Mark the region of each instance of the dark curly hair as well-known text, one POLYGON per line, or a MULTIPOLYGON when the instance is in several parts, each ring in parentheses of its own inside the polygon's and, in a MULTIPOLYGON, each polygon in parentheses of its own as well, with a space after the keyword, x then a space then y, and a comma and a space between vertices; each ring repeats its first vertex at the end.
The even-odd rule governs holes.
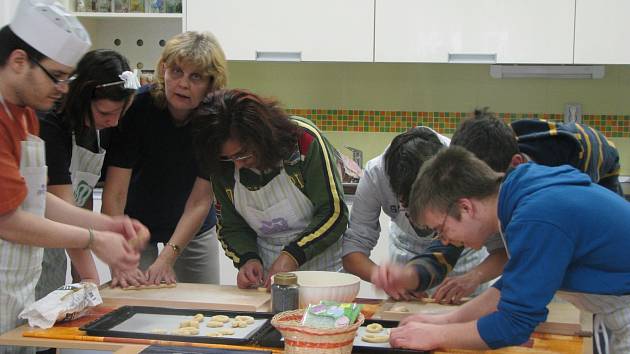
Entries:
POLYGON ((395 137, 386 151, 384 155, 384 159, 385 171, 388 177, 393 191, 400 200, 402 206, 407 206, 411 188, 419 170, 423 163, 437 153, 443 146, 435 132, 428 128, 424 127, 415 127, 395 137))
POLYGON ((473 117, 463 121, 454 133, 450 144, 464 147, 471 152, 478 158, 484 161, 496 172, 505 172, 510 165, 513 155, 520 153, 515 135, 513 131, 508 125, 498 118, 486 108, 480 109, 475 109, 473 117))
POLYGON ((264 98, 245 90, 237 89, 215 91, 205 98, 193 115, 192 121, 193 127, 193 147, 203 172, 210 176, 220 172, 226 165, 220 161, 222 145, 230 138, 238 140, 256 159, 258 169, 263 170, 277 166, 282 161, 290 157, 297 147, 297 140, 302 129, 290 121, 288 115, 279 105, 278 101, 268 98, 264 98))

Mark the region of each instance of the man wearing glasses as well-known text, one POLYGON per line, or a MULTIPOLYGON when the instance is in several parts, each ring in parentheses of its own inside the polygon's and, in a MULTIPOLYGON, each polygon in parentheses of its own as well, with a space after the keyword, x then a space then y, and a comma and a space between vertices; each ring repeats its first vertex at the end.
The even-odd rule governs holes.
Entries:
POLYGON ((523 163, 505 173, 497 172, 462 147, 452 145, 424 164, 412 188, 409 211, 412 221, 440 230, 443 242, 479 249, 493 234, 500 233, 505 243, 509 259, 500 280, 482 294, 456 310, 445 314, 410 316, 401 322, 401 327, 392 330, 390 340, 393 346, 424 350, 437 348, 490 349, 522 344, 527 341, 538 324, 545 321, 548 311, 546 307, 556 293, 579 308, 595 314, 595 333, 601 332, 606 349, 596 342, 598 353, 630 353, 630 259, 626 251, 630 248, 630 204, 620 196, 596 183, 587 175, 568 165, 550 167, 534 163, 523 163), (422 187, 431 184, 431 190, 422 187))
MULTIPOLYGON (((395 137, 384 153, 368 162, 356 192, 348 226, 343 239, 343 260, 345 270, 382 287, 389 296, 398 299, 412 298, 422 294, 426 290, 437 287, 433 296, 436 301, 457 302, 463 297, 480 293, 488 286, 486 282, 496 277, 501 272, 501 267, 496 267, 492 261, 497 255, 484 262, 488 254, 485 249, 479 250, 465 249, 451 245, 445 246, 438 240, 440 232, 425 228, 416 227, 410 223, 406 214, 409 191, 422 164, 444 146, 448 146, 451 140, 426 127, 415 127, 395 137), (382 211, 391 218, 388 236, 389 240, 389 264, 376 265, 369 257, 380 236, 379 218, 382 211), (453 281, 462 286, 452 287, 453 281)), ((504 253, 503 246, 500 241, 495 247, 488 246, 490 253, 504 253)))
MULTIPOLYGON (((41 272, 43 248, 66 248, 82 278, 98 282, 98 276, 89 249, 106 263, 129 268, 135 267, 139 260, 139 252, 126 241, 139 235, 139 247, 143 246, 148 238, 148 230, 141 224, 124 217, 112 218, 77 208, 48 193, 46 189, 46 169, 44 143, 38 136, 39 126, 33 109, 48 110, 67 91, 74 65, 91 45, 88 35, 78 21, 56 2, 42 0, 22 0, 18 6, 12 22, 0 30, 0 334, 22 324, 17 315, 34 300, 35 286, 41 272)), ((29 351, 0 345, 0 353, 29 351)))

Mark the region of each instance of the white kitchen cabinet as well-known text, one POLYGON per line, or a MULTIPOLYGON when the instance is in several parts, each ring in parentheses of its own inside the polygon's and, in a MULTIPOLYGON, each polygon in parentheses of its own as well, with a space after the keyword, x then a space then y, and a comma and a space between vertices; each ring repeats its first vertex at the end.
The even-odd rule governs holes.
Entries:
POLYGON ((630 13, 630 1, 624 0, 576 0, 575 43, 575 53, 574 59, 576 64, 630 64, 630 46, 628 42, 630 35, 630 29, 627 24, 627 20, 630 13))
POLYGON ((373 62, 374 0, 230 0, 188 0, 186 14, 187 30, 210 31, 216 35, 229 60, 324 61, 357 62, 373 62))
MULTIPOLYGON (((185 27, 184 23, 185 15, 181 13, 145 13, 131 12, 127 13, 105 12, 74 12, 78 19, 83 24, 90 35, 92 42, 92 49, 110 49, 118 51, 127 58, 132 68, 147 70, 154 70, 157 61, 162 51, 165 41, 177 34, 182 32, 185 27)), ((71 11, 75 10, 76 0, 61 0, 62 4, 71 11)), ((182 10, 185 11, 187 0, 182 0, 182 10)))
POLYGON ((433 62, 437 63, 452 62, 555 64, 569 64, 573 62, 573 33, 575 0, 395 0, 375 0, 375 62, 433 62))
POLYGON ((2 0, 0 3, 0 28, 5 26, 5 25, 9 24, 12 19, 19 0, 2 0))

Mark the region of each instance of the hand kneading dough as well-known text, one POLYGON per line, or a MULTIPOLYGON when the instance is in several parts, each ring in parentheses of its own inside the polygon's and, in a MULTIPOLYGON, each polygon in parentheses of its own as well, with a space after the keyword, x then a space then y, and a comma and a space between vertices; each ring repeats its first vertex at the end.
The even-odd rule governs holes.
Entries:
POLYGON ((230 321, 230 319, 228 316, 224 315, 215 315, 210 318, 211 321, 216 321, 226 323, 230 321))
POLYGON ((371 333, 367 333, 361 338, 364 342, 373 343, 385 343, 389 341, 389 336, 388 334, 382 335, 371 333))
POLYGON ((366 326, 366 332, 373 333, 378 333, 382 331, 383 330, 383 326, 380 324, 376 323, 373 323, 366 326))

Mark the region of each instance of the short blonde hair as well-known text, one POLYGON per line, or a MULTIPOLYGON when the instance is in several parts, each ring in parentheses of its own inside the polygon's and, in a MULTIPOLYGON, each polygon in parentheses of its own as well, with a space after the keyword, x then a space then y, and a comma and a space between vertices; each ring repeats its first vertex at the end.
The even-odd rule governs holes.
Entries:
POLYGON ((227 65, 224 52, 215 36, 209 32, 203 32, 189 31, 177 35, 171 38, 167 41, 163 51, 156 65, 155 78, 155 83, 152 89, 152 94, 158 106, 162 108, 166 108, 166 103, 164 77, 164 71, 162 67, 169 67, 176 64, 190 64, 202 72, 209 76, 210 83, 209 88, 211 92, 224 88, 227 84, 227 65))

